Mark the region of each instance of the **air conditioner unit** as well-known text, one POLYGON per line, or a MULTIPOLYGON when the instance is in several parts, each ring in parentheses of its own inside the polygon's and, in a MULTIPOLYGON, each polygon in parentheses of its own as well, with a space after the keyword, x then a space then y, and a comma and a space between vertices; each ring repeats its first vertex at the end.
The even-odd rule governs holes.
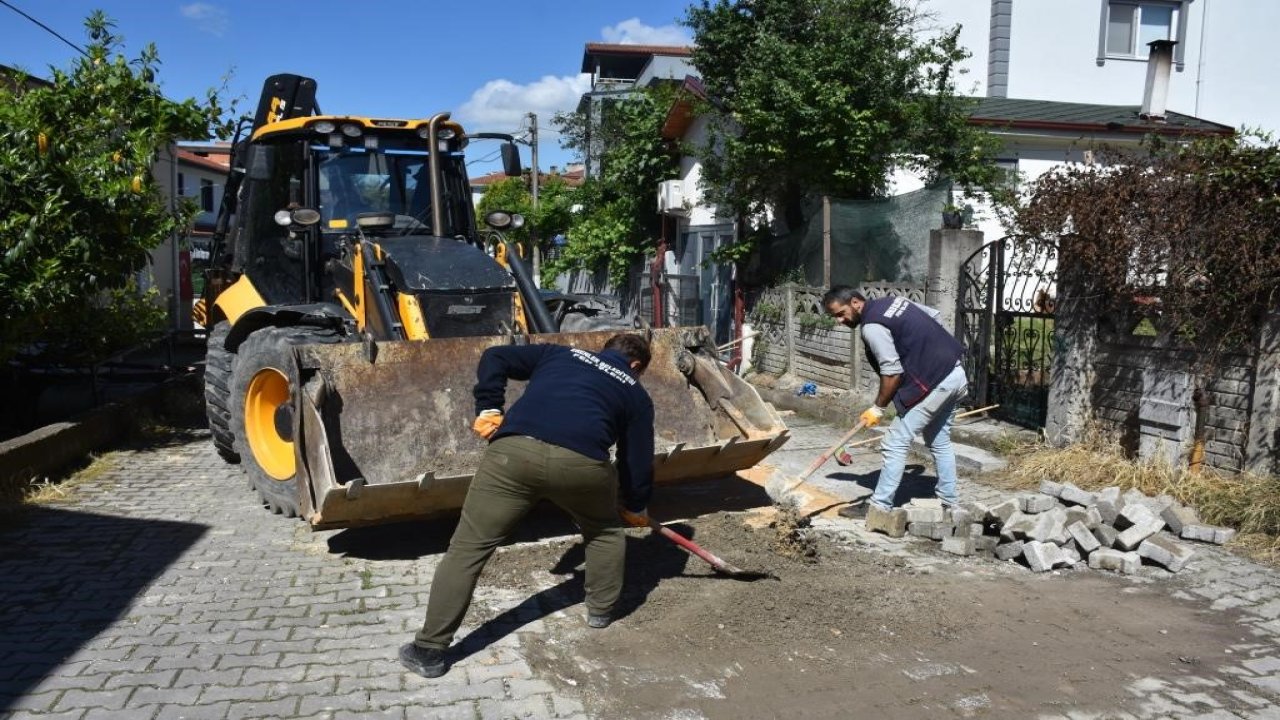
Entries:
POLYGON ((668 215, 684 215, 688 213, 683 190, 683 180, 669 180, 659 183, 657 203, 659 212, 668 215))

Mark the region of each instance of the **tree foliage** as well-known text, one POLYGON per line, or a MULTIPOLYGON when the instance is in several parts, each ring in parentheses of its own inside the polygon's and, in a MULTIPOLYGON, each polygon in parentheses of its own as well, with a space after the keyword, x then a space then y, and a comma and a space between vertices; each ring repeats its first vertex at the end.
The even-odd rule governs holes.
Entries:
POLYGON ((532 231, 536 231, 540 248, 545 250, 554 236, 566 232, 571 220, 571 206, 575 199, 575 189, 558 176, 545 177, 539 187, 539 206, 534 210, 528 177, 508 177, 491 184, 485 192, 477 206, 477 216, 482 218, 490 212, 497 210, 519 213, 526 218, 526 224, 521 228, 504 233, 508 239, 528 247, 532 231))
POLYGON ((1013 215, 1013 236, 1025 251, 1056 254, 1067 298, 1096 298, 1111 317, 1148 318, 1168 337, 1191 339, 1201 348, 1225 350, 1251 341, 1263 313, 1277 311, 1280 277, 1280 147, 1265 137, 1214 137, 1181 145, 1149 140, 1145 153, 1100 152, 1100 164, 1062 166, 1036 180, 1013 215))
POLYGON ((599 172, 587 179, 577 193, 575 203, 582 207, 574 216, 567 235, 567 243, 560 258, 546 267, 546 278, 573 268, 606 268, 613 283, 620 286, 634 261, 655 247, 661 229, 656 197, 659 182, 677 177, 677 149, 662 137, 661 128, 675 95, 669 88, 654 87, 635 91, 624 98, 605 101, 600 122, 594 126, 586 112, 557 115, 553 122, 567 139, 566 146, 587 156, 587 143, 591 142, 599 158, 599 172))
POLYGON ((146 265, 147 254, 187 221, 187 214, 171 212, 150 173, 158 151, 176 138, 204 138, 226 129, 217 92, 211 90, 205 100, 170 101, 162 96, 155 78, 159 60, 154 45, 147 45, 136 58, 127 59, 110 20, 98 12, 85 21, 90 41, 86 57, 78 58, 69 71, 53 69, 52 86, 22 90, 0 87, 0 360, 11 358, 19 349, 32 350, 37 339, 49 354, 91 356, 126 344, 164 312, 138 301, 130 288, 133 273, 146 265))
POLYGON ((956 64, 969 55, 957 42, 959 27, 933 33, 922 32, 925 20, 909 3, 893 0, 705 0, 688 10, 686 22, 696 36, 693 58, 709 98, 710 140, 702 152, 704 189, 715 203, 748 217, 773 208, 794 228, 804 221, 804 197, 818 191, 849 198, 884 197, 891 170, 905 168, 931 176, 948 175, 964 184, 985 182, 990 176, 989 139, 967 123, 969 101, 956 95, 956 64))

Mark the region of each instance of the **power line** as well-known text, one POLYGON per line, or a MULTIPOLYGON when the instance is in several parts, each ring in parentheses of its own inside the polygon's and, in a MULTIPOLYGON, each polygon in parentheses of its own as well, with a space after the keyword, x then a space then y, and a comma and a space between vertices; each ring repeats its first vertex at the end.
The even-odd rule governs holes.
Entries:
POLYGON ((0 5, 7 7, 43 29, 82 54, 88 58, 88 53, 84 49, 73 43, 51 28, 20 9, 16 7, 6 0, 0 0, 0 5))

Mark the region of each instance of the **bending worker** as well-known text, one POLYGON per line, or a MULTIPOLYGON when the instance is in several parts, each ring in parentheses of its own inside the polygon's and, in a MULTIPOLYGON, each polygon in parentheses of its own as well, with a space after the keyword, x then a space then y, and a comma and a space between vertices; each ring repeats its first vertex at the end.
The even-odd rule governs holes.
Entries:
POLYGON ((638 380, 650 361, 650 344, 638 335, 618 334, 608 340, 599 354, 553 344, 490 347, 480 358, 474 392, 477 414, 473 429, 490 442, 471 483, 450 545, 434 574, 424 626, 400 652, 402 664, 426 678, 443 676, 447 669, 445 653, 469 606, 477 580, 489 558, 524 516, 543 498, 569 512, 581 531, 585 542, 587 624, 594 629, 608 627, 623 584, 625 537, 619 517, 619 489, 622 519, 637 528, 648 525, 647 506, 651 494, 655 414, 651 399, 638 380), (507 380, 529 381, 521 398, 503 415, 507 380), (608 452, 616 443, 618 457, 616 471, 608 452))
MULTIPOLYGON (((879 425, 891 401, 898 412, 881 443, 883 465, 869 505, 885 511, 892 509, 901 480, 910 444, 915 436, 921 433, 934 458, 937 475, 936 494, 946 507, 958 506, 956 464, 950 437, 953 410, 967 392, 967 379, 961 363, 964 348, 939 322, 939 311, 893 295, 868 301, 860 292, 846 285, 833 286, 821 299, 827 313, 851 329, 861 324, 865 355, 881 380, 874 404, 860 415, 860 421, 870 428, 879 425)), ((869 509, 866 504, 843 508, 839 513, 846 517, 863 517, 869 509)))

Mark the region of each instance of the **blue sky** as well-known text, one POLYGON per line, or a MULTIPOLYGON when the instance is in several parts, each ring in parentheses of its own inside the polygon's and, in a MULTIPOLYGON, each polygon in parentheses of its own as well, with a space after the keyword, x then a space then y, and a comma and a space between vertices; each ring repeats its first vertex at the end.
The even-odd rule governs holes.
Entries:
MULTIPOLYGON (((275 0, 6 0, 76 44, 88 44, 82 21, 95 8, 111 16, 131 58, 148 42, 156 43, 162 63, 158 78, 168 97, 201 97, 231 71, 230 96, 243 96, 242 111, 252 113, 265 76, 284 71, 316 78, 324 113, 418 118, 448 109, 471 130, 514 132, 522 128, 525 113, 537 112, 540 126, 540 166, 565 165, 571 156, 561 149, 549 121, 556 110, 572 109, 588 84, 579 72, 585 43, 595 41, 646 44, 686 44, 690 31, 678 24, 691 0, 490 0, 455 2, 432 0, 356 0, 351 2, 275 0)), ((0 4, 0 64, 20 67, 36 75, 47 76, 49 66, 69 67, 77 52, 8 8, 0 4)), ((496 164, 476 163, 472 175, 496 168, 496 164)), ((474 159, 488 151, 475 147, 474 159)), ((529 164, 527 146, 521 156, 529 164)))

